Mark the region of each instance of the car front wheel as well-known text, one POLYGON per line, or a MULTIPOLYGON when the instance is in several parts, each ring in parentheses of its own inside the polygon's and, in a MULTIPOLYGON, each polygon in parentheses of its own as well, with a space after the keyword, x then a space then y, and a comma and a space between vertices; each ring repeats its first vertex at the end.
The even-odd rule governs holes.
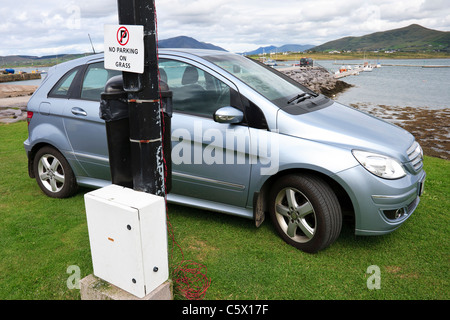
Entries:
POLYGON ((76 180, 70 165, 61 153, 55 149, 47 146, 40 149, 36 154, 34 160, 34 170, 37 182, 39 186, 46 195, 56 198, 65 198, 71 196, 76 192, 77 188, 76 180))
POLYGON ((283 177, 276 182, 271 189, 270 198, 270 215, 273 223, 278 233, 285 242, 303 251, 310 253, 315 253, 331 245, 338 237, 340 233, 342 225, 342 215, 339 202, 335 194, 328 184, 316 176, 304 174, 306 175, 291 175, 283 177))

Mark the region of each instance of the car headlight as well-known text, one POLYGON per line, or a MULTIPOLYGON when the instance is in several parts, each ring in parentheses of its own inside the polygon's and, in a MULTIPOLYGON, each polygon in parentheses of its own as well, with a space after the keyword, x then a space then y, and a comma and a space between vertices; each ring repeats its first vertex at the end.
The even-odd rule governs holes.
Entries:
POLYGON ((387 156, 374 153, 356 150, 353 150, 352 152, 354 156, 361 165, 370 172, 379 177, 386 179, 398 179, 407 175, 401 164, 396 160, 392 158, 387 156))

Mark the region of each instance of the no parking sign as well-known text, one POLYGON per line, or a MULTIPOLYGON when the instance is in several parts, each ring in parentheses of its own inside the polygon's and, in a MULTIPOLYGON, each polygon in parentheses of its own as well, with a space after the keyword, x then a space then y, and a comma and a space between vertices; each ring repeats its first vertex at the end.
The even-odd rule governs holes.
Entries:
POLYGON ((144 71, 144 29, 142 25, 104 25, 104 46, 105 68, 108 69, 142 74, 144 71))

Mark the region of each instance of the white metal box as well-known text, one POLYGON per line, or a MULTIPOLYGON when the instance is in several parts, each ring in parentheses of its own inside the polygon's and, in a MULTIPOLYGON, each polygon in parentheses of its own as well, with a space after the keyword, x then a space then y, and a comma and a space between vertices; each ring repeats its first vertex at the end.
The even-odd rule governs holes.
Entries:
POLYGON ((133 190, 115 185, 111 185, 104 188, 93 191, 85 195, 85 204, 94 275, 140 298, 144 297, 166 281, 169 273, 168 268, 167 235, 165 201, 163 197, 133 190))

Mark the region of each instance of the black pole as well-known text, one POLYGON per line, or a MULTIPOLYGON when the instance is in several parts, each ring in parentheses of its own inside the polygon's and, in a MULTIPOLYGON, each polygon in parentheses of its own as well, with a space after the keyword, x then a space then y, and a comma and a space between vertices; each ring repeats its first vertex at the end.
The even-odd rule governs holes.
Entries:
POLYGON ((123 72, 123 78, 124 90, 128 93, 130 132, 131 159, 134 190, 141 191, 161 196, 165 196, 164 175, 164 166, 162 140, 162 123, 158 71, 155 7, 154 0, 118 0, 119 25, 144 25, 144 43, 145 53, 143 74, 123 72))

